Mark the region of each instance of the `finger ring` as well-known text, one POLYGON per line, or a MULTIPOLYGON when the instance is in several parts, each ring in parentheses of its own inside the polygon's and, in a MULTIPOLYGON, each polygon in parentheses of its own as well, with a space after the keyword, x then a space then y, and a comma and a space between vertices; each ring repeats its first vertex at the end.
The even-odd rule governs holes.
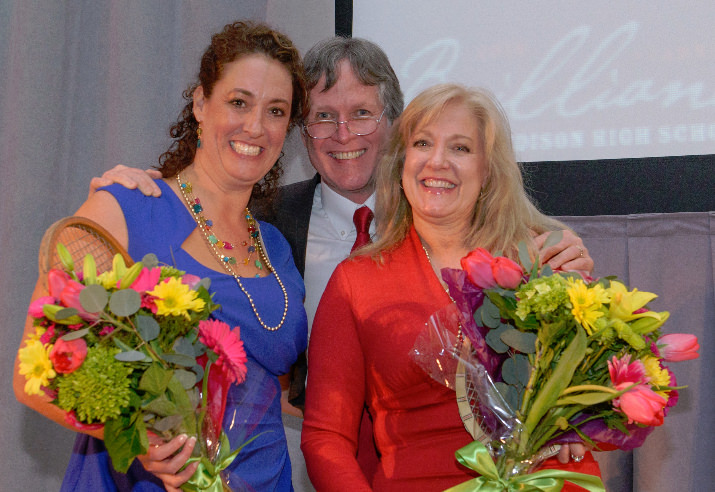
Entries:
POLYGON ((579 257, 584 257, 584 249, 582 247, 578 246, 577 246, 580 252, 579 257))
POLYGON ((572 453, 571 458, 572 460, 577 463, 581 462, 584 458, 584 456, 574 456, 572 453))

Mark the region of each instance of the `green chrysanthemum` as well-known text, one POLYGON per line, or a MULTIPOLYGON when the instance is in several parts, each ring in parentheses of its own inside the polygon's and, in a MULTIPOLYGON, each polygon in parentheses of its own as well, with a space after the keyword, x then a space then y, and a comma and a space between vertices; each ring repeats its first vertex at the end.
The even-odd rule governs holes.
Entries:
POLYGON ((79 421, 87 423, 103 422, 119 416, 123 407, 128 405, 131 393, 129 386, 131 381, 130 376, 132 368, 114 358, 119 349, 99 347, 90 349, 84 362, 79 369, 58 380, 58 406, 66 411, 74 410, 79 421))

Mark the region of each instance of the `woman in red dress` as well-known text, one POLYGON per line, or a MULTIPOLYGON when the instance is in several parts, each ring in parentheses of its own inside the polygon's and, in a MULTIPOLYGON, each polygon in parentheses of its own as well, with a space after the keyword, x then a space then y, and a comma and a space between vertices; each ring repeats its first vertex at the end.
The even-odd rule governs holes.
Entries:
MULTIPOLYGON (((508 122, 497 102, 486 92, 449 84, 430 88, 412 100, 395 126, 388 150, 378 169, 376 218, 378 222, 377 241, 338 266, 325 291, 314 321, 309 348, 309 370, 302 447, 312 482, 318 491, 440 491, 470 479, 474 473, 457 462, 453 452, 472 441, 460 419, 454 392, 433 381, 409 356, 417 335, 423 330, 430 314, 452 303, 439 274, 442 268, 460 268, 460 259, 477 246, 515 256, 518 242, 525 241, 534 253, 538 248, 532 237, 546 231, 564 229, 564 225, 541 214, 528 199, 511 144, 508 122), (369 483, 354 458, 361 415, 366 404, 374 424, 374 438, 381 460, 376 474, 369 483)), ((599 475, 598 465, 581 444, 562 447, 558 467, 599 475)))

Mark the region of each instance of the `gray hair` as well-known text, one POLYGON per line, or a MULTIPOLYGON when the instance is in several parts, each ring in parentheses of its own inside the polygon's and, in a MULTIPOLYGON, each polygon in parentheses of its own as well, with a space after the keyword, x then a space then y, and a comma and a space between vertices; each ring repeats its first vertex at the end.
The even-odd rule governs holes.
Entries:
POLYGON ((322 75, 326 75, 324 91, 329 89, 336 83, 338 75, 337 71, 338 63, 347 59, 355 75, 364 85, 378 86, 380 102, 385 106, 385 114, 392 123, 401 113, 404 106, 404 98, 396 75, 384 51, 376 44, 367 40, 359 38, 333 37, 320 42, 313 46, 304 56, 304 66, 308 91, 312 90, 317 84, 322 75))

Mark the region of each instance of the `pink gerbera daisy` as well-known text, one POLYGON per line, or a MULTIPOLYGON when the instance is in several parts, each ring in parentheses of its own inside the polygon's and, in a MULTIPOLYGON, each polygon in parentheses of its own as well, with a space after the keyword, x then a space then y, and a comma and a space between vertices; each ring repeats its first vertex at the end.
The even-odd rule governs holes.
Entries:
POLYGON ((246 367, 247 358, 243 343, 239 338, 240 332, 238 326, 233 330, 224 322, 216 320, 204 320, 199 322, 199 340, 219 356, 215 363, 222 371, 229 381, 238 384, 242 383, 245 379, 247 370, 246 367))

